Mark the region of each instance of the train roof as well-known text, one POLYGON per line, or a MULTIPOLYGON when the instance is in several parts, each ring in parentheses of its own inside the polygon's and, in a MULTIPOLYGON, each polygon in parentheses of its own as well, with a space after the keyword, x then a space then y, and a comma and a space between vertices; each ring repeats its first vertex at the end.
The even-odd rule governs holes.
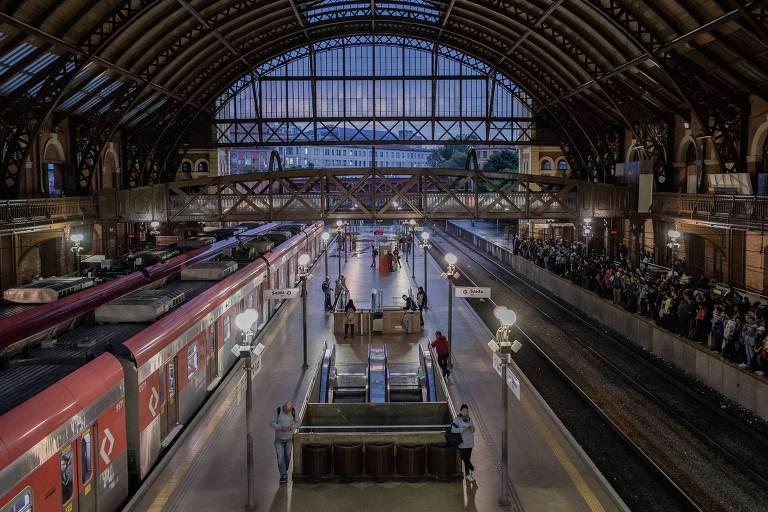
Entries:
POLYGON ((176 308, 175 312, 170 312, 153 323, 144 331, 128 340, 124 344, 125 348, 130 351, 137 366, 140 367, 171 342, 180 336, 188 329, 188 325, 179 319, 201 318, 218 307, 221 302, 241 288, 246 281, 252 279, 267 269, 267 263, 262 260, 256 260, 237 272, 228 276, 221 281, 182 281, 183 285, 208 284, 205 296, 200 294, 176 308))
MULTIPOLYGON (((87 406, 95 401, 107 391, 122 381, 123 371, 119 361, 110 354, 102 354, 85 367, 78 368, 64 376, 59 375, 60 380, 53 382, 40 392, 0 416, 0 467, 6 467, 13 461, 43 440, 60 426, 73 418, 87 406)), ((51 379, 53 374, 41 372, 38 378, 51 379)), ((18 377, 30 379, 30 376, 22 377, 22 371, 18 377)))
POLYGON ((91 287, 95 284, 94 279, 83 277, 53 277, 33 281, 27 284, 14 288, 9 288, 3 292, 3 298, 7 301, 17 303, 32 304, 36 304, 52 302, 57 300, 61 297, 66 296, 91 287))

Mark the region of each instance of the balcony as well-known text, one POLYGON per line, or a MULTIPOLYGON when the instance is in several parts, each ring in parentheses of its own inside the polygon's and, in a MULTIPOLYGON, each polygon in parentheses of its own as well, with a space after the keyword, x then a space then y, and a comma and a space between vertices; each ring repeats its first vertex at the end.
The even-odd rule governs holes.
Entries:
POLYGON ((737 227, 762 227, 768 217, 768 196, 696 194, 664 193, 654 193, 652 207, 652 215, 663 216, 682 217, 714 223, 737 227))
POLYGON ((61 222, 70 222, 96 219, 96 202, 94 197, 74 197, 72 198, 44 198, 20 200, 0 200, 0 234, 7 234, 20 231, 34 231, 61 222))

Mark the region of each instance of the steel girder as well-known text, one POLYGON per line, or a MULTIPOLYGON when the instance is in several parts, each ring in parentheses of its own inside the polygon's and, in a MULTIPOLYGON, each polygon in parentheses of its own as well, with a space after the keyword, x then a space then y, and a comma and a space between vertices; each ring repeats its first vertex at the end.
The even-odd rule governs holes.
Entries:
MULTIPOLYGON (((280 171, 224 176, 181 181, 140 189, 134 194, 137 198, 146 196, 143 202, 166 198, 169 204, 155 205, 154 211, 167 212, 167 221, 230 221, 322 218, 339 219, 470 218, 555 218, 574 219, 580 216, 611 217, 623 215, 630 206, 629 188, 590 184, 581 180, 498 172, 492 173, 474 170, 389 168, 369 169, 320 169, 312 171, 280 171)), ((130 216, 130 211, 120 214, 130 216)))

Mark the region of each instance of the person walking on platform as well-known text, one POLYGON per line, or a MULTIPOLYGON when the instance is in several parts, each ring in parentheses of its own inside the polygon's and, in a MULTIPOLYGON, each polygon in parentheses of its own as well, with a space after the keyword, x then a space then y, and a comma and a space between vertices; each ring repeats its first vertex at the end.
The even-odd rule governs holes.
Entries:
POLYGON ((392 252, 392 261, 393 271, 401 269, 400 268, 400 253, 399 251, 396 247, 392 252))
POLYGON ((338 304, 339 298, 344 292, 348 291, 346 284, 345 277, 341 274, 337 279, 335 283, 335 296, 332 310, 335 309, 337 304, 338 304))
POLYGON ((373 243, 372 245, 371 243, 371 251, 372 259, 371 268, 376 268, 376 259, 378 255, 378 251, 373 243))
POLYGON ((450 376, 449 360, 450 356, 450 350, 448 341, 439 330, 435 332, 436 339, 429 345, 434 348, 438 357, 438 364, 441 368, 443 377, 446 379, 450 376))
POLYGON ((348 331, 351 330, 351 337, 354 337, 356 312, 356 308, 354 304, 352 299, 350 299, 347 304, 345 308, 344 325, 344 339, 346 339, 348 331))
POLYGON ((275 431, 275 437, 274 444, 276 452, 278 468, 280 475, 280 483, 286 483, 288 478, 288 470, 291 460, 292 444, 294 431, 298 428, 299 424, 296 420, 295 411, 292 401, 287 401, 282 405, 277 407, 275 415, 270 424, 275 431))
POLYGON ((462 442, 457 446, 464 466, 465 479, 470 482, 475 482, 474 467, 471 461, 471 456, 474 443, 474 438, 475 428, 469 414, 467 404, 461 404, 459 415, 453 420, 451 426, 451 432, 461 434, 462 442))
POLYGON ((423 328, 424 325, 424 313, 427 308, 427 298, 426 293, 423 287, 419 286, 416 297, 416 301, 420 315, 420 323, 423 328))
POLYGON ((330 286, 330 277, 326 276, 322 284, 322 290, 324 294, 325 302, 325 310, 328 311, 332 310, 333 308, 331 297, 331 293, 332 289, 330 286))

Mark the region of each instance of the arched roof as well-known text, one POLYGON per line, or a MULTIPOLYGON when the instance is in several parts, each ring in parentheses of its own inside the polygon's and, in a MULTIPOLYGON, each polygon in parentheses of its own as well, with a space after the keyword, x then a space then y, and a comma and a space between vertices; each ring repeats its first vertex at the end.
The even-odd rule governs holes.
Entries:
MULTIPOLYGON (((623 1, 617 0, 398 0, 392 1, 302 0, 44 0, 38 1, 8 0, 1 2, 4 38, 0 42, 3 61, 12 61, 1 78, 7 81, 14 70, 23 74, 26 64, 36 64, 27 74, 42 72, 53 56, 79 56, 78 70, 89 65, 68 88, 89 96, 102 94, 102 105, 115 90, 103 90, 116 81, 136 83, 145 98, 179 101, 208 109, 218 92, 262 61, 300 45, 332 35, 370 32, 417 36, 452 44, 492 63, 514 78, 546 107, 570 102, 598 117, 622 120, 620 103, 630 100, 658 109, 684 109, 689 85, 681 83, 685 73, 693 74, 716 90, 764 94, 768 80, 766 2, 734 0, 691 2, 668 0, 623 1), (14 52, 24 54, 17 60, 10 56, 14 52)), ((77 99, 66 102, 58 107, 88 113, 90 107, 77 99)), ((0 93, 14 93, 13 82, 0 85, 0 93)))
POLYGON ((120 126, 180 122, 197 112, 212 112, 219 94, 262 62, 303 45, 336 36, 366 33, 412 36, 453 46, 495 66, 495 70, 512 77, 534 99, 536 111, 551 113, 563 129, 583 133, 594 148, 590 132, 621 124, 632 130, 638 119, 679 112, 700 120, 707 118, 716 98, 736 104, 740 96, 750 94, 768 97, 768 0, 520 0, 136 0, 0 0, 0 96, 39 111, 99 116, 110 134, 120 126))

